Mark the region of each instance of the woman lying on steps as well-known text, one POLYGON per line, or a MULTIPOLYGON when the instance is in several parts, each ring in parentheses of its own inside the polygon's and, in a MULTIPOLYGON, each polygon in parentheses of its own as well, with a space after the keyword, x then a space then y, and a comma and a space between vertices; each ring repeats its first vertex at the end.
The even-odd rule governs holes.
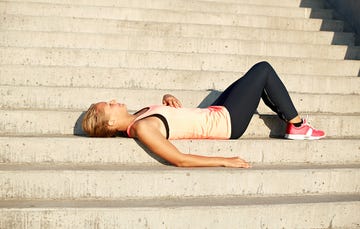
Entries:
POLYGON ((183 108, 179 100, 173 96, 168 94, 163 96, 163 105, 148 106, 132 114, 128 113, 126 106, 115 101, 103 102, 92 104, 86 113, 82 123, 83 130, 91 137, 110 137, 121 131, 126 132, 128 136, 139 140, 154 153, 176 166, 187 167, 214 166, 237 167, 250 168, 249 163, 238 157, 211 157, 181 153, 168 139, 236 139, 242 136, 259 104, 260 98, 283 120, 288 123, 285 138, 292 139, 319 139, 324 137, 325 133, 310 126, 305 119, 301 119, 297 112, 285 87, 270 64, 266 62, 260 62, 254 66, 242 77, 229 86, 212 105, 206 108, 183 108))

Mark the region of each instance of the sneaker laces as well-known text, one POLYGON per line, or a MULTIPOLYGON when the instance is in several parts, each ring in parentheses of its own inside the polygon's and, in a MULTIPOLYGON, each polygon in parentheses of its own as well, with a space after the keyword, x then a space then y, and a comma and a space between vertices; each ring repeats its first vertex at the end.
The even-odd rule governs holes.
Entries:
POLYGON ((304 125, 305 125, 313 129, 314 130, 318 130, 316 129, 312 126, 308 120, 309 116, 307 113, 306 118, 304 118, 302 119, 304 123, 304 125), (305 123, 304 121, 305 119, 305 123))

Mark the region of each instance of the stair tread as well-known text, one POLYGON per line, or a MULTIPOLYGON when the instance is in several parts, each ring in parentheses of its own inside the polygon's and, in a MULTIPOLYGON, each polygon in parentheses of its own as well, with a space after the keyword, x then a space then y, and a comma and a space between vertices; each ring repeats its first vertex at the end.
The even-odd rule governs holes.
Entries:
MULTIPOLYGON (((219 38, 188 36, 184 37, 178 36, 172 36, 144 34, 143 35, 125 34, 112 33, 102 34, 91 32, 80 32, 49 31, 23 30, 18 30, 10 29, 8 30, 0 31, 0 35, 4 36, 5 38, 19 36, 16 40, 6 40, 9 42, 17 42, 21 41, 29 44, 33 43, 41 45, 37 47, 45 47, 62 48, 61 44, 63 44, 65 49, 66 47, 73 48, 78 48, 75 46, 80 46, 79 49, 87 48, 97 50, 97 49, 106 50, 111 50, 111 46, 121 45, 123 44, 108 44, 104 42, 110 38, 114 40, 116 39, 121 40, 136 39, 140 40, 149 39, 168 42, 173 40, 178 42, 179 41, 190 42, 188 41, 205 42, 207 41, 212 42, 223 42, 226 46, 227 42, 233 42, 254 43, 264 45, 279 45, 293 47, 316 47, 332 49, 342 49, 347 48, 354 49, 358 49, 359 46, 325 44, 298 43, 256 40, 249 40, 244 37, 234 38, 219 38), (44 38, 52 38, 58 36, 62 36, 72 38, 80 38, 104 41, 103 43, 97 44, 94 43, 93 46, 89 46, 85 43, 76 43, 73 41, 67 43, 61 40, 48 40, 55 46, 50 46, 45 43, 38 42, 37 40, 26 40, 28 36, 44 38), (105 45, 109 45, 108 48, 104 48, 105 45), (57 42, 59 46, 56 46, 57 42)), ((24 46, 18 45, 12 47, 28 47, 24 43, 24 46)), ((122 49, 114 47, 113 50, 120 50, 122 49)))
MULTIPOLYGON (((174 51, 150 50, 139 50, 133 49, 135 50, 127 49, 122 50, 110 49, 104 49, 82 48, 78 48, 56 47, 38 47, 16 46, 0 46, 0 49, 4 51, 12 51, 10 50, 19 51, 50 51, 59 52, 63 51, 74 52, 97 52, 101 51, 107 53, 130 53, 139 54, 143 53, 154 54, 159 53, 168 54, 166 53, 173 54, 191 54, 194 56, 200 55, 199 56, 210 54, 213 56, 224 56, 233 57, 237 56, 244 57, 258 57, 269 58, 281 59, 298 60, 302 60, 307 61, 305 60, 324 62, 334 63, 351 62, 356 63, 360 63, 360 60, 352 59, 333 59, 319 58, 297 57, 291 57, 271 56, 250 54, 220 53, 211 53, 201 52, 195 53, 193 52, 189 53, 182 50, 174 51)), ((12 64, 1 64, 4 65, 14 65, 12 64)))
POLYGON ((280 4, 276 5, 272 4, 267 5, 263 3, 259 4, 254 3, 254 1, 236 1, 232 2, 220 1, 202 1, 204 0, 196 1, 167 1, 171 5, 167 5, 165 1, 146 1, 142 0, 132 1, 82 1, 55 0, 57 1, 41 0, 37 0, 36 2, 32 0, 18 0, 14 2, 36 3, 49 4, 49 3, 63 5, 95 6, 96 7, 120 7, 145 8, 149 8, 158 9, 167 8, 172 9, 176 8, 187 9, 198 9, 197 6, 201 5, 212 6, 211 9, 218 7, 226 7, 225 13, 229 11, 228 6, 231 6, 232 8, 243 7, 263 8, 270 9, 275 9, 279 8, 289 10, 297 10, 301 12, 311 9, 313 9, 325 11, 330 9, 316 8, 310 5, 306 6, 299 7, 298 5, 288 5, 280 4))
POLYGON ((209 167, 199 168, 184 168, 166 165, 162 165, 158 164, 154 165, 124 165, 120 166, 116 164, 109 164, 105 165, 97 164, 92 164, 72 165, 59 163, 57 164, 18 164, 16 165, 0 164, 0 173, 12 171, 31 173, 29 172, 37 173, 48 172, 53 173, 57 173, 57 171, 68 172, 75 171, 79 173, 83 172, 85 173, 90 172, 100 172, 104 173, 111 172, 115 177, 115 173, 133 173, 157 173, 162 174, 166 171, 166 175, 183 173, 187 172, 196 173, 213 173, 211 172, 228 174, 239 173, 249 173, 263 171, 271 172, 272 171, 295 171, 308 170, 312 171, 319 170, 328 170, 334 172, 337 170, 351 170, 360 171, 360 163, 354 164, 330 164, 332 165, 302 163, 281 165, 277 164, 269 165, 256 164, 252 166, 252 168, 245 169, 233 168, 209 167))
POLYGON ((164 199, 160 198, 135 200, 63 200, 59 201, 55 200, 25 200, 21 201, 13 200, 0 200, 0 209, 14 209, 19 208, 24 209, 28 208, 32 209, 51 208, 84 208, 82 209, 91 208, 109 209, 114 208, 154 208, 161 207, 159 208, 178 207, 214 207, 260 205, 276 205, 320 203, 337 202, 360 202, 360 196, 357 192, 353 194, 341 195, 338 194, 334 195, 329 194, 319 195, 297 196, 258 197, 246 197, 242 196, 234 197, 219 197, 185 198, 168 198, 164 199))

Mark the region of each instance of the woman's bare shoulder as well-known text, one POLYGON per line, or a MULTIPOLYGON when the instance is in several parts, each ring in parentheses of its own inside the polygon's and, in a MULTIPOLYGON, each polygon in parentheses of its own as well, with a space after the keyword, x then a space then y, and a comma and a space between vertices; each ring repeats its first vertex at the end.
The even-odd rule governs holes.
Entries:
POLYGON ((135 121, 133 125, 131 126, 130 130, 130 134, 133 136, 137 136, 140 134, 148 134, 154 132, 154 131, 159 132, 163 135, 166 136, 166 130, 163 123, 160 119, 155 116, 150 116, 139 120, 135 121))

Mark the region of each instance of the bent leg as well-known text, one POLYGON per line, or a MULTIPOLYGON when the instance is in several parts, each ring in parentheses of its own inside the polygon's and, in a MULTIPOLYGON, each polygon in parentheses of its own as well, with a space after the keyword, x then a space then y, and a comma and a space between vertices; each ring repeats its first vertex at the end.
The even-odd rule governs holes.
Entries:
POLYGON ((231 117, 232 131, 231 138, 239 138, 245 131, 251 119, 257 108, 261 97, 264 101, 267 106, 268 106, 282 118, 287 121, 292 119, 298 115, 298 114, 285 87, 272 67, 266 62, 260 62, 252 67, 244 76, 236 81, 227 88, 212 105, 218 105, 225 106, 228 110, 231 117))

